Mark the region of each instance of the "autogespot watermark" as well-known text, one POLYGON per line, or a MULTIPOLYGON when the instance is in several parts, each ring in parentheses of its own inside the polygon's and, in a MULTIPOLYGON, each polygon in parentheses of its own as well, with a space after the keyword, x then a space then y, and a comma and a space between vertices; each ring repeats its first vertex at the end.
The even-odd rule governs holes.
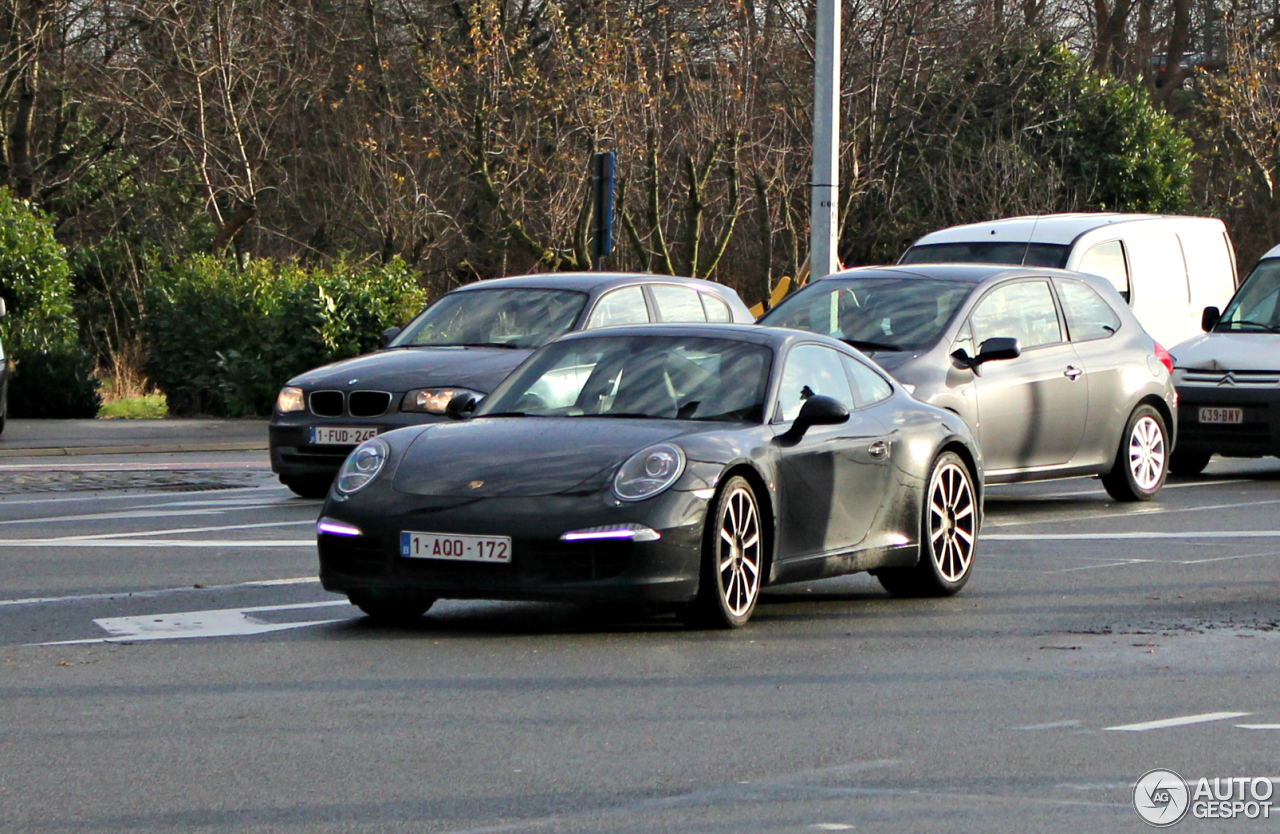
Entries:
POLYGON ((1251 777, 1245 776, 1200 778, 1192 784, 1171 770, 1155 769, 1144 774, 1133 788, 1133 805, 1143 821, 1155 827, 1169 827, 1181 821, 1189 813, 1194 819, 1270 819, 1275 789, 1273 780, 1267 777, 1251 777))

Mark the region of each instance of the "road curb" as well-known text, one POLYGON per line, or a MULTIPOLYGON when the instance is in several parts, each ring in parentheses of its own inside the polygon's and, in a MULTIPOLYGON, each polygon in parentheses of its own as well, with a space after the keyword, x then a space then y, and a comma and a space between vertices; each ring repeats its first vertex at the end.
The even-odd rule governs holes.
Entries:
POLYGON ((22 449, 13 448, 0 450, 0 458, 81 456, 89 455, 151 454, 238 451, 264 451, 269 449, 267 442, 257 441, 229 442, 181 443, 117 446, 69 447, 45 447, 22 449))

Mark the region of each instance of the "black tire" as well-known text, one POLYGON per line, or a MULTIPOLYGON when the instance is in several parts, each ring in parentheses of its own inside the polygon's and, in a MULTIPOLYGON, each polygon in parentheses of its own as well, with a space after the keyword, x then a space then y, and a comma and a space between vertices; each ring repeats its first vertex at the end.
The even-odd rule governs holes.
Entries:
POLYGON ((1132 502, 1151 500, 1159 493, 1168 475, 1168 433, 1164 419, 1154 407, 1143 404, 1134 409, 1126 423, 1111 471, 1100 477, 1108 495, 1118 501, 1132 502))
POLYGON ((980 523, 980 510, 971 472, 961 458, 953 452, 943 452, 934 462, 927 482, 921 509, 920 532, 920 557, 915 567, 881 568, 875 575, 887 592, 898 597, 938 597, 954 595, 962 589, 971 576, 980 523))
POLYGON ((751 484, 742 476, 734 476, 724 483, 708 513, 701 558, 698 595, 682 613, 682 618, 689 627, 723 629, 740 628, 749 620, 759 599, 767 543, 758 498, 751 484))
POLYGON ((377 598, 359 594, 348 594, 350 602, 358 607, 371 619, 380 624, 402 626, 416 625, 436 600, 432 598, 403 599, 399 598, 377 598))
POLYGON ((326 497, 332 482, 319 477, 301 478, 287 478, 281 477, 281 482, 299 497, 310 499, 322 499, 326 497))
POLYGON ((1201 474, 1206 467, 1211 457, 1211 453, 1174 452, 1169 458, 1169 470, 1171 474, 1188 477, 1193 477, 1201 474))

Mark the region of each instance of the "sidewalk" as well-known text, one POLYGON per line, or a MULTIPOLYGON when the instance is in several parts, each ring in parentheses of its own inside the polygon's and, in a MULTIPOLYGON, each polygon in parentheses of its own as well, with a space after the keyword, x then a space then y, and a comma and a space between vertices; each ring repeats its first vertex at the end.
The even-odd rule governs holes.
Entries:
POLYGON ((268 446, 268 421, 264 419, 213 420, 209 419, 117 420, 31 420, 15 419, 8 421, 0 440, 0 458, 84 455, 120 455, 158 453, 247 451, 267 450, 268 446))

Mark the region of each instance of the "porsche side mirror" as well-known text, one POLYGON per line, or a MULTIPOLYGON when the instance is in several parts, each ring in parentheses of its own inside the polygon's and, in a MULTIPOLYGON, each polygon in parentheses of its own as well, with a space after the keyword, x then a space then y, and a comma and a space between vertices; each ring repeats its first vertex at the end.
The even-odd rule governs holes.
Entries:
POLYGON ((453 397, 445 407, 445 415, 452 420, 461 420, 466 419, 473 415, 481 399, 471 394, 461 394, 453 397))
POLYGON ((397 327, 392 327, 387 329, 382 333, 380 342, 382 348, 386 348, 394 338, 401 333, 401 328, 397 327))
POLYGON ((841 424, 849 420, 849 409, 831 397, 816 395, 806 400, 790 429, 782 436, 790 441, 799 441, 812 426, 841 424))
POLYGON ((1221 313, 1218 307, 1214 306, 1208 306, 1202 312, 1201 325, 1203 332, 1211 332, 1218 322, 1220 321, 1221 313))

